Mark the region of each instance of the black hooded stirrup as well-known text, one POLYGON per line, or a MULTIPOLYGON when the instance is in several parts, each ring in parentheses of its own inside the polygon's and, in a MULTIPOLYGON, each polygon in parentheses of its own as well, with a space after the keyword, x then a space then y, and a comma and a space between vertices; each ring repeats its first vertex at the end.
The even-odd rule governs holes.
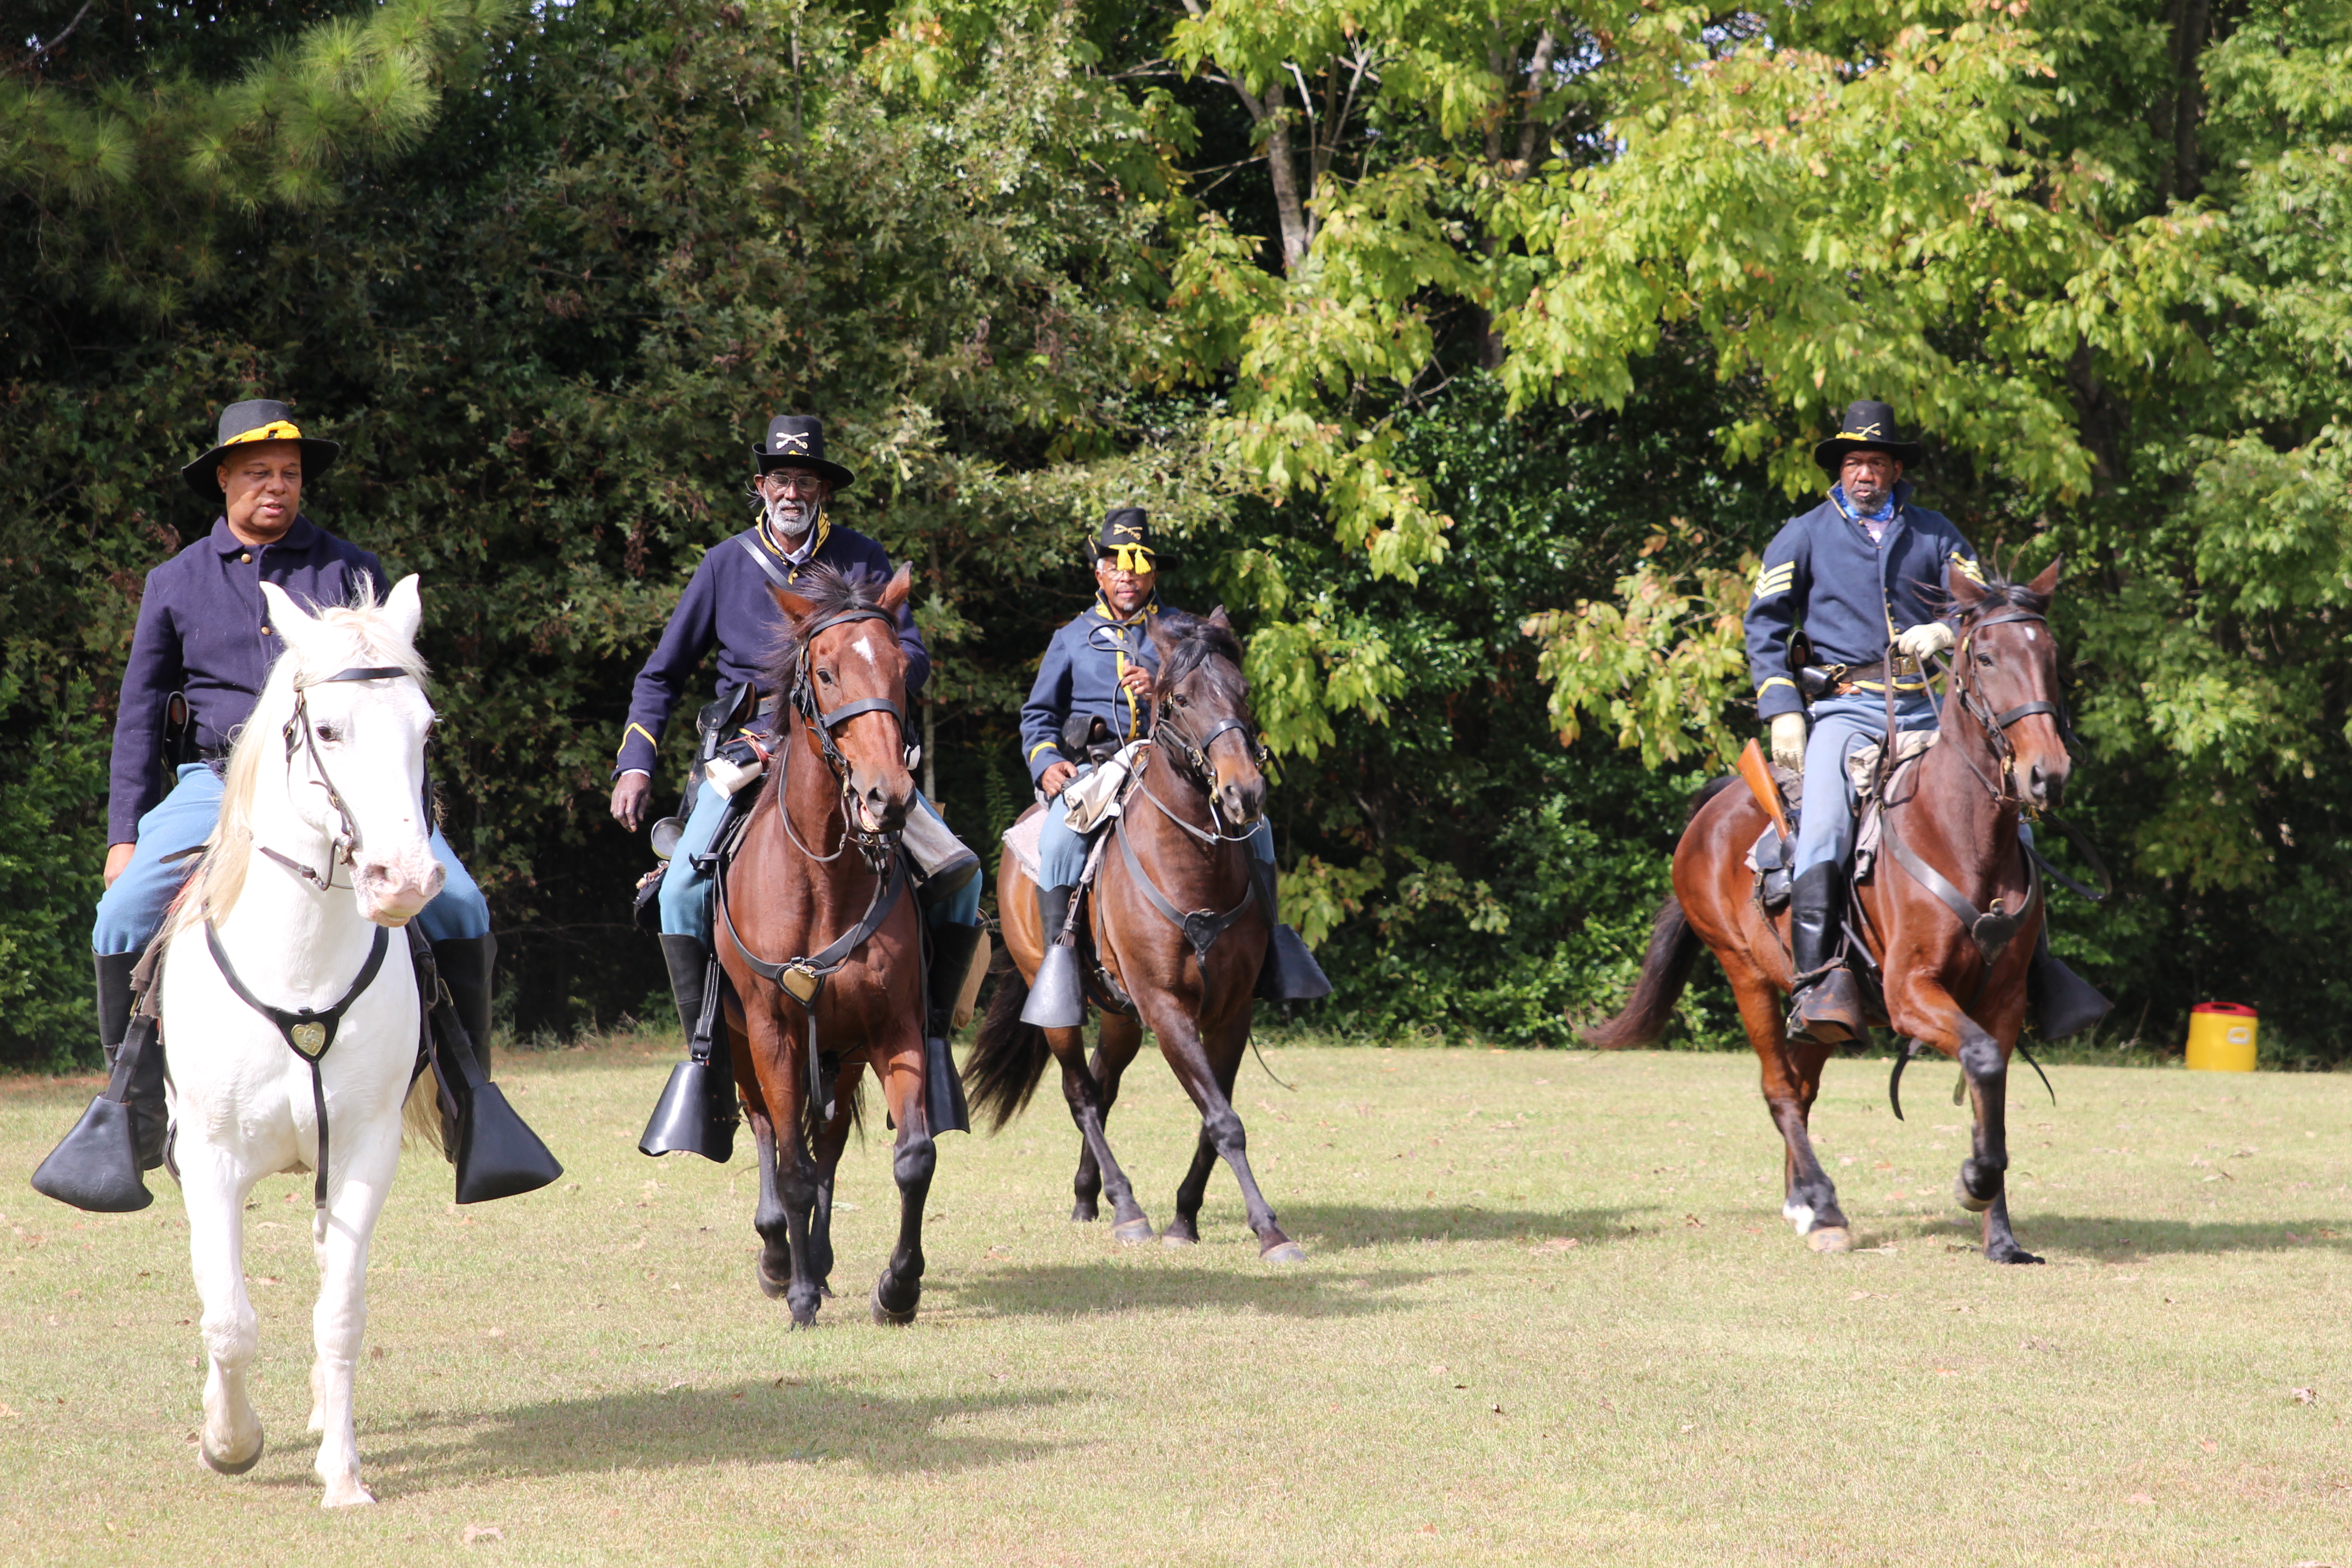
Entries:
POLYGON ((561 1177, 564 1169, 485 1073, 450 989, 442 979, 429 944, 413 923, 407 928, 420 989, 420 1066, 429 1053, 444 1098, 445 1126, 455 1121, 456 1202, 464 1205, 518 1195, 547 1186, 561 1177))

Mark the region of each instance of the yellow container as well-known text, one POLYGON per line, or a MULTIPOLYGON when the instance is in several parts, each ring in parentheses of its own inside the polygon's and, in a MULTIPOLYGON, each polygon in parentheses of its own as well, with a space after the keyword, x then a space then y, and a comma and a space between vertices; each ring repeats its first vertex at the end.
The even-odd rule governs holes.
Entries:
POLYGON ((2248 1072, 2256 1069, 2258 1018, 2255 1009, 2232 1004, 2210 1003, 2193 1006, 2187 1047, 2187 1066, 2190 1070, 2248 1072))

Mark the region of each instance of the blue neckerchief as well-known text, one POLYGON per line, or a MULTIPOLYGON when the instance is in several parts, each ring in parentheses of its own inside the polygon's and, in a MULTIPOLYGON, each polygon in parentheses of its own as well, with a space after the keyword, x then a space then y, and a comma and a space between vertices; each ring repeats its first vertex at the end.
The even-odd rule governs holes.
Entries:
POLYGON ((1891 521, 1896 510, 1897 500, 1895 493, 1891 489, 1886 500, 1877 511, 1866 513, 1857 510, 1847 497, 1841 483, 1833 484, 1831 493, 1832 498, 1842 513, 1853 521, 1885 522, 1891 521))

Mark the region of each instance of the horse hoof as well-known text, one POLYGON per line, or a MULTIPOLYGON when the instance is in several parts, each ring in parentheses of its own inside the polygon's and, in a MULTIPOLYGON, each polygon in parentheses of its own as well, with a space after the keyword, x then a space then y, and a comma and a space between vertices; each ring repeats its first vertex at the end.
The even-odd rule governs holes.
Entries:
POLYGON ((887 1327, 904 1327, 912 1324, 917 1317, 919 1303, 911 1304, 902 1312, 893 1310, 885 1305, 881 1296, 882 1281, 877 1278, 870 1300, 872 1317, 876 1325, 887 1327))
POLYGON ((1188 1247, 1197 1245, 1197 1236, 1181 1233, 1171 1227, 1161 1235, 1160 1239, 1164 1247, 1171 1248, 1188 1247))
POLYGON ((2042 1257, 2029 1253, 2013 1242, 2002 1247, 1988 1247, 1985 1255, 1989 1261, 1998 1264, 2040 1265, 2045 1261, 2042 1257))
POLYGON ((1843 1226, 1832 1226, 1818 1227, 1808 1233, 1804 1239, 1808 1247, 1818 1253, 1842 1253, 1853 1250, 1854 1244, 1851 1231, 1843 1226))
POLYGON ((226 1459, 213 1451, 208 1444, 200 1443, 200 1458, 205 1467, 223 1476, 238 1476, 249 1472, 260 1461, 266 1447, 266 1442, 257 1438, 252 1454, 240 1461, 226 1459))
POLYGON ((1263 1262, 1275 1265, 1304 1264, 1307 1256, 1304 1248, 1295 1242, 1286 1240, 1264 1250, 1260 1258, 1263 1262))
POLYGON ((1124 1244, 1135 1245, 1151 1241, 1156 1233, 1148 1218, 1139 1217, 1118 1224, 1112 1232, 1115 1239, 1124 1244))
POLYGON ((1970 1212, 1980 1213, 1990 1208, 1998 1194, 1979 1198, 1970 1193, 1964 1179, 1956 1178, 1955 1191, 1957 1200, 1961 1207, 1970 1212))
POLYGON ((377 1500, 354 1477, 329 1486, 321 1500, 321 1508, 336 1508, 372 1505, 377 1500))
POLYGON ((789 1277, 779 1278, 769 1273, 762 1264, 756 1267, 755 1271, 760 1288, 765 1296, 772 1300, 784 1298, 790 1285, 789 1277))
POLYGON ((1075 1205, 1070 1217, 1073 1224, 1093 1223, 1099 1217, 1097 1205, 1081 1203, 1075 1205))

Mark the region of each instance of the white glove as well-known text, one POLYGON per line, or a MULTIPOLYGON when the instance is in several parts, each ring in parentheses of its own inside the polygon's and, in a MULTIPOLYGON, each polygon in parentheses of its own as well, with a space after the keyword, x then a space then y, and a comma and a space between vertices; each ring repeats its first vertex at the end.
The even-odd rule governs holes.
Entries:
POLYGON ((1931 621, 1912 627, 1900 634, 1895 641, 1897 652, 1921 664, 1931 655, 1943 653, 1953 647, 1956 636, 1949 626, 1939 621, 1931 621))
POLYGON ((1803 771, 1805 744, 1807 736, 1807 720, 1803 713, 1791 711, 1774 716, 1769 724, 1769 749, 1774 762, 1787 771, 1801 774, 1803 771))

